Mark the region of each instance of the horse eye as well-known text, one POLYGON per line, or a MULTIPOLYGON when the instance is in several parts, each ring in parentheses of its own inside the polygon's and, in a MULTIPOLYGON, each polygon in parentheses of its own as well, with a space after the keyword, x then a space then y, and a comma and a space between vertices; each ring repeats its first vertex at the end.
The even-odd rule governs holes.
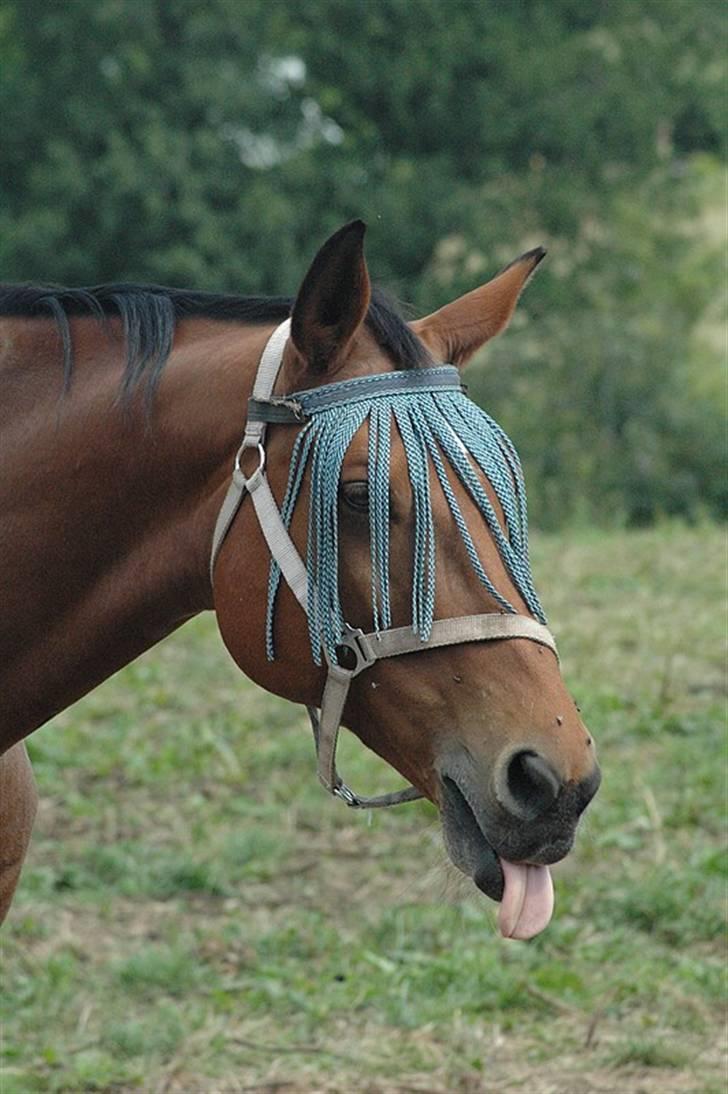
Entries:
POLYGON ((344 482, 341 487, 341 495, 343 500, 347 507, 357 512, 367 512, 369 507, 369 495, 368 484, 366 481, 344 482))

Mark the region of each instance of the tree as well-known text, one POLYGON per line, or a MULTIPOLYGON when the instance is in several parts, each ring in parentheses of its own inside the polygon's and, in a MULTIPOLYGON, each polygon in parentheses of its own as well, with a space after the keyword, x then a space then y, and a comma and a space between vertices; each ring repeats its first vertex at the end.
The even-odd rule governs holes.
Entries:
POLYGON ((701 401, 697 372, 682 367, 685 354, 696 359, 695 331, 710 295, 712 258, 703 232, 691 233, 724 140, 726 9, 721 0, 340 0, 79 0, 0 0, 0 113, 5 122, 0 154, 0 269, 4 278, 83 283, 135 279, 245 292, 292 292, 312 254, 328 232, 356 215, 371 222, 368 250, 374 275, 423 312, 470 288, 527 247, 545 243, 551 254, 524 301, 520 329, 490 355, 499 377, 473 381, 519 436, 526 421, 525 452, 536 485, 536 516, 557 523, 578 512, 640 520, 663 510, 691 512, 702 499, 717 505, 710 461, 692 460, 691 451, 717 430, 715 399, 701 401), (599 443, 577 444, 586 417, 599 443), (685 462, 691 466, 690 489, 676 489, 685 462), (528 369, 536 354, 548 363, 540 373, 528 369))

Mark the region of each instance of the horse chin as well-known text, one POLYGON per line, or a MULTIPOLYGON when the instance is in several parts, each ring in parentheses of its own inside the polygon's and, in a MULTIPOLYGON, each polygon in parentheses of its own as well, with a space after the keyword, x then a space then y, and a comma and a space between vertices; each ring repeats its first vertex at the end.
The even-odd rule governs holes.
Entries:
POLYGON ((445 791, 441 808, 443 831, 447 851, 454 865, 471 878, 477 887, 487 896, 495 901, 502 901, 504 889, 504 876, 498 856, 481 829, 473 811, 459 788, 454 781, 446 777, 443 781, 445 791))

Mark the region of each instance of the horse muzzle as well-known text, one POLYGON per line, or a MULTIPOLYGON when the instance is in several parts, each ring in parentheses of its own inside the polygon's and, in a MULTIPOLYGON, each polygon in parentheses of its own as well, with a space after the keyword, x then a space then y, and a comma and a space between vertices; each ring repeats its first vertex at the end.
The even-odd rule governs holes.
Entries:
POLYGON ((548 866, 563 859, 572 848, 579 819, 598 788, 602 776, 597 765, 580 781, 563 782, 544 758, 530 750, 520 750, 496 765, 491 780, 479 778, 469 757, 451 757, 439 764, 440 808, 445 843, 451 860, 490 898, 501 903, 498 926, 507 937, 528 938, 542 930, 550 920, 553 903, 553 891, 548 866))

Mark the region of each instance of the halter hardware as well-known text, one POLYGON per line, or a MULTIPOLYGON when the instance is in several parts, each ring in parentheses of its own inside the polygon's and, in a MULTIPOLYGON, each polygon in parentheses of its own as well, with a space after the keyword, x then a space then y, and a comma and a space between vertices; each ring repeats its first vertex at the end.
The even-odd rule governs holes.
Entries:
MULTIPOLYGON (((375 797, 359 797, 341 780, 336 767, 336 749, 343 713, 352 680, 380 659, 462 643, 519 638, 528 639, 550 648, 558 658, 555 642, 547 626, 529 616, 503 612, 434 620, 429 637, 423 640, 411 627, 389 628, 368 634, 347 624, 336 646, 354 659, 353 668, 332 658, 324 646, 327 673, 320 708, 308 707, 317 756, 319 782, 331 793, 352 808, 374 808, 390 806, 423 797, 422 793, 412 786, 375 797)), ((235 458, 232 478, 214 529, 210 566, 211 583, 218 553, 245 495, 250 494, 269 551, 304 612, 308 613, 308 575, 305 565, 291 539, 265 475, 266 456, 264 443, 267 423, 303 423, 308 419, 305 409, 295 397, 271 395, 290 330, 290 318, 278 326, 264 347, 249 404, 245 435, 235 458), (239 465, 244 451, 257 447, 259 460, 257 468, 247 478, 239 465)), ((376 378, 382 390, 417 391, 462 386, 451 366, 439 366, 417 374, 391 373, 376 378)), ((323 406, 352 402, 360 398, 368 378, 339 381, 309 394, 309 400, 323 406)))
MULTIPOLYGON (((340 657, 339 650, 343 650, 354 656, 354 667, 346 665, 345 660, 337 661, 335 668, 345 668, 354 677, 364 670, 372 666, 377 659, 377 655, 371 639, 361 628, 354 628, 345 623, 345 631, 337 647, 337 658, 340 657)), ((332 664, 327 655, 328 668, 332 668, 332 664)))
POLYGON ((248 493, 252 493, 255 489, 258 482, 265 472, 266 462, 266 451, 262 442, 258 442, 257 447, 259 461, 257 467, 250 476, 245 477, 240 464, 243 453, 250 447, 242 443, 236 454, 234 464, 234 472, 245 479, 245 488, 248 493))

